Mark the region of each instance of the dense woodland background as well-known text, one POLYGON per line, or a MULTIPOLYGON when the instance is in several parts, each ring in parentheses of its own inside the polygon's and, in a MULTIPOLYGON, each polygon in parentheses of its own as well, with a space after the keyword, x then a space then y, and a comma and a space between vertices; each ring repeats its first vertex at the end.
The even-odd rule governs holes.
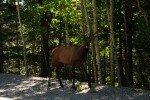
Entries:
MULTIPOLYGON (((87 61, 87 69, 91 76, 91 80, 95 83, 104 84, 114 86, 126 86, 146 89, 150 89, 150 21, 150 0, 25 0, 21 1, 9 0, 0 0, 0 73, 11 73, 21 75, 48 77, 48 69, 50 65, 50 53, 54 47, 58 46, 77 45, 82 45, 83 39, 90 34, 94 33, 98 30, 96 39, 91 42, 90 50, 88 54, 87 61)), ((76 79, 80 81, 86 81, 85 75, 81 72, 80 67, 76 67, 76 79)), ((63 79, 70 79, 70 67, 66 65, 63 69, 62 76, 63 79)), ((53 72, 53 77, 55 77, 55 72, 53 72)))

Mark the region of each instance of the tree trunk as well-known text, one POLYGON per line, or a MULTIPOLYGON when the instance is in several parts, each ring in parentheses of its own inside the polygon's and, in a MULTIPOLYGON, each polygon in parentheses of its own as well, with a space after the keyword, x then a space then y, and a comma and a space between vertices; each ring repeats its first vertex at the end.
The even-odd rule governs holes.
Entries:
MULTIPOLYGON (((20 54, 20 50, 18 49, 17 50, 17 56, 18 56, 16 60, 16 64, 17 62, 16 66, 18 69, 17 75, 18 74, 19 76, 21 71, 20 68, 20 57, 19 59, 20 54)), ((19 35, 17 35, 17 47, 19 48, 19 35)))
POLYGON ((108 12, 107 10, 108 14, 108 20, 110 23, 110 39, 111 39, 110 43, 110 47, 111 53, 110 51, 111 55, 110 61, 111 69, 111 85, 114 86, 115 86, 115 64, 118 68, 119 65, 117 53, 117 50, 116 45, 117 47, 115 39, 114 26, 114 0, 110 0, 110 4, 108 0, 107 1, 107 8, 108 12), (109 8, 109 4, 110 6, 110 11, 109 8))
POLYGON ((1 22, 0 25, 0 73, 4 73, 3 63, 4 59, 3 50, 3 42, 1 30, 1 22))
MULTIPOLYGON (((98 52, 100 52, 99 48, 98 35, 97 35, 95 39, 95 43, 96 57, 98 69, 98 73, 99 79, 100 84, 106 84, 105 81, 105 77, 103 76, 104 74, 103 73, 103 69, 100 63, 100 53, 98 52)), ((94 29, 93 32, 94 34, 97 30, 97 11, 96 4, 96 0, 92 0, 93 10, 93 25, 94 29)), ((97 33, 96 32, 96 34, 97 34, 97 33)))
POLYGON ((41 36, 41 50, 42 54, 41 59, 41 75, 40 76, 42 77, 46 77, 50 75, 48 74, 52 73, 48 71, 50 71, 49 62, 49 56, 50 58, 49 49, 49 38, 50 28, 50 24, 52 19, 53 13, 49 12, 46 12, 43 16, 43 18, 41 20, 41 26, 45 26, 44 27, 42 27, 46 29, 46 33, 42 33, 41 36))
POLYGON ((115 64, 114 59, 114 26, 113 15, 114 5, 114 1, 112 0, 109 1, 109 0, 106 1, 107 6, 107 10, 108 20, 110 23, 109 22, 110 26, 110 59, 111 73, 111 86, 115 86, 115 67, 114 62, 115 64))
POLYGON ((68 27, 68 23, 66 18, 65 29, 65 45, 68 46, 69 44, 69 32, 67 31, 69 31, 68 27))
POLYGON ((23 45, 23 49, 24 63, 25 69, 26 73, 25 73, 27 77, 29 73, 28 68, 27 62, 26 51, 26 47, 24 38, 22 28, 22 26, 20 14, 19 1, 20 0, 17 1, 18 5, 16 5, 18 16, 19 25, 19 29, 21 36, 23 45))
POLYGON ((137 4, 138 7, 140 11, 143 15, 147 26, 149 25, 149 22, 147 12, 142 8, 140 4, 140 0, 136 0, 137 4))
POLYGON ((110 0, 110 15, 109 13, 110 19, 110 37, 111 39, 110 43, 111 51, 111 57, 110 61, 111 65, 111 86, 115 86, 115 63, 114 50, 115 47, 114 42, 115 42, 114 37, 114 0, 110 0))
POLYGON ((62 24, 62 18, 60 17, 59 30, 59 46, 62 46, 63 40, 62 27, 63 27, 62 24))
MULTIPOLYGON (((85 0, 82 1, 83 3, 82 2, 83 6, 83 12, 85 19, 85 23, 87 23, 87 30, 89 31, 87 31, 90 35, 91 33, 91 26, 89 20, 89 18, 86 7, 86 1, 85 0)), ((84 24, 84 23, 83 22, 83 24, 84 24)), ((86 24, 85 25, 86 27, 86 24)), ((85 27, 85 29, 86 29, 86 28, 85 27)))
POLYGON ((48 75, 48 69, 47 69, 49 66, 49 57, 48 44, 48 40, 47 36, 48 38, 47 34, 42 33, 41 40, 42 45, 41 43, 42 46, 41 49, 42 54, 41 61, 42 66, 41 64, 41 75, 39 76, 43 77, 47 77, 48 75))
POLYGON ((81 0, 81 5, 82 17, 82 33, 85 34, 86 25, 85 22, 86 24, 85 15, 84 9, 83 0, 81 0))
POLYGON ((125 84, 125 78, 124 71, 123 66, 124 68, 123 63, 123 58, 122 53, 123 55, 123 49, 122 51, 123 47, 122 45, 124 44, 122 44, 123 40, 123 35, 121 31, 122 19, 121 15, 122 16, 121 12, 122 0, 119 0, 118 7, 118 14, 119 18, 118 16, 119 22, 118 29, 119 29, 118 33, 119 31, 119 46, 118 53, 119 51, 118 57, 119 55, 118 59, 118 63, 119 61, 118 66, 118 73, 117 71, 118 79, 118 85, 119 87, 124 86, 125 86, 126 82, 125 84))
MULTIPOLYGON (((86 2, 87 1, 83 0, 81 2, 83 16, 85 18, 82 19, 83 21, 82 25, 83 23, 83 30, 82 28, 83 32, 84 36, 85 34, 85 29, 88 29, 87 30, 87 34, 88 32, 90 36, 91 32, 91 25, 89 19, 89 18, 86 7, 86 2), (84 23, 87 23, 87 28, 86 28, 86 24, 84 23)), ((87 68, 88 70, 88 72, 92 71, 90 69, 92 68, 87 68)), ((91 77, 88 78, 91 79, 91 77)), ((85 65, 86 65, 86 64, 85 63, 85 65)), ((87 67, 88 67, 88 66, 87 65, 87 67)))
POLYGON ((93 74, 93 79, 95 83, 98 83, 98 76, 96 75, 98 75, 97 71, 98 73, 97 69, 96 60, 96 55, 94 42, 92 42, 91 50, 92 54, 92 59, 91 57, 92 61, 93 69, 94 76, 93 74))
POLYGON ((127 63, 126 70, 126 78, 127 86, 132 86, 133 84, 133 73, 132 58, 132 32, 133 34, 132 26, 133 28, 132 21, 132 15, 131 10, 132 12, 131 6, 132 8, 130 0, 124 0, 124 15, 125 29, 125 33, 126 37, 125 35, 126 39, 126 51, 127 49, 126 53, 127 51, 126 56, 127 63))

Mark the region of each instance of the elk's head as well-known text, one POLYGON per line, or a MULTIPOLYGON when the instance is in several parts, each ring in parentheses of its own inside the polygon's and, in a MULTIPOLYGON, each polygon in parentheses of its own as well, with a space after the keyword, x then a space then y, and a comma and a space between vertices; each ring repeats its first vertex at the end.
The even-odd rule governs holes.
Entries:
POLYGON ((82 37, 84 41, 83 45, 87 47, 85 48, 89 48, 91 41, 94 40, 98 31, 94 33, 89 35, 90 36, 84 36, 86 35, 82 36, 82 37))

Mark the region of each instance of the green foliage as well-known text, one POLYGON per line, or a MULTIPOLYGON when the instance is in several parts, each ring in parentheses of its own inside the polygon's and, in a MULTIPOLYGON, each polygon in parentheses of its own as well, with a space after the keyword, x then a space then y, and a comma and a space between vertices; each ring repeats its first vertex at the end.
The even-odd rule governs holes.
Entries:
POLYGON ((98 93, 98 92, 95 88, 89 91, 91 91, 91 93, 98 93))
POLYGON ((149 40, 150 36, 150 29, 148 26, 147 28, 143 28, 145 29, 137 32, 136 31, 135 43, 134 41, 135 48, 140 49, 144 51, 149 52, 150 50, 150 38, 149 40))
POLYGON ((64 20, 70 23, 76 23, 79 19, 81 16, 81 14, 77 8, 79 6, 78 3, 76 7, 76 1, 64 0, 56 0, 48 2, 50 1, 48 0, 44 2, 44 5, 37 6, 38 10, 42 13, 46 12, 44 11, 49 11, 54 13, 55 16, 62 16, 64 20))
POLYGON ((15 1, 16 0, 8 0, 8 3, 13 4, 15 1))
POLYGON ((56 72, 52 72, 52 77, 54 78, 58 77, 57 76, 56 72))
POLYGON ((79 42, 79 41, 77 37, 73 37, 75 38, 70 38, 70 42, 74 44, 78 44, 79 42))
POLYGON ((77 92, 78 91, 82 91, 82 85, 80 81, 76 81, 77 92))
POLYGON ((149 60, 150 52, 150 28, 145 26, 144 24, 145 27, 141 26, 140 29, 140 31, 137 31, 135 35, 134 45, 135 49, 136 55, 134 55, 134 66, 135 64, 134 68, 135 72, 134 73, 134 77, 135 87, 140 87, 146 89, 149 87, 150 77, 148 76, 150 73, 148 70, 150 70, 149 67, 150 69, 150 62, 149 64, 150 58, 149 60))
MULTIPOLYGON (((43 48, 42 39, 43 33, 48 39, 48 49, 49 53, 55 47, 59 45, 60 40, 62 40, 62 44, 66 46, 66 36, 65 34, 67 29, 68 33, 68 39, 71 45, 78 45, 82 43, 81 34, 82 23, 81 2, 80 0, 27 0, 24 2, 26 3, 22 6, 20 6, 20 12, 24 36, 26 45, 27 52, 27 60, 29 68, 29 72, 31 76, 39 76, 40 74, 42 63, 43 61, 45 64, 45 59, 41 58, 43 48), (68 29, 64 26, 67 24, 68 25, 68 29)), ((15 0, 7 0, 10 1, 6 4, 1 0, 0 16, 0 31, 2 35, 3 48, 4 58, 4 68, 6 73, 15 73, 25 75, 25 69, 23 65, 22 40, 19 33, 18 26, 18 22, 17 18, 16 7, 14 4, 15 0)), ((150 81, 150 56, 150 30, 149 26, 145 26, 145 20, 143 16, 137 7, 138 6, 134 6, 133 15, 133 21, 135 24, 134 29, 135 33, 133 33, 133 53, 134 79, 135 87, 148 88, 150 81)), ((110 34, 108 18, 107 17, 106 0, 97 0, 97 17, 98 29, 100 29, 98 36, 100 52, 99 53, 101 57, 101 65, 106 68, 106 75, 105 77, 107 85, 110 85, 111 78, 110 77, 110 60, 109 56, 110 56, 109 36, 110 34)), ((117 45, 117 48, 119 48, 119 44, 118 40, 120 39, 119 34, 121 34, 122 39, 121 43, 122 47, 122 58, 125 59, 124 52, 125 52, 124 41, 125 43, 124 33, 124 28, 123 13, 122 4, 120 9, 119 7, 119 1, 116 1, 115 8, 114 24, 116 41, 117 45), (121 9, 121 15, 120 12, 121 9)), ((91 0, 87 0, 87 6, 86 4, 87 11, 89 15, 90 23, 92 23, 93 19, 93 9, 91 0)), ((141 6, 147 13, 149 19, 149 2, 142 0, 141 6)), ((91 51, 88 57, 88 63, 90 63, 91 67, 90 71, 92 76, 93 72, 91 56, 91 51)), ((81 91, 82 87, 80 82, 77 80, 77 90, 81 91)), ((81 75, 82 71, 77 70, 77 79, 82 77, 81 75)), ((53 77, 56 77, 56 73, 53 71, 53 77)), ((45 66, 42 67, 46 70, 45 66)), ((93 92, 97 92, 94 89, 93 92)), ((119 54, 119 51, 116 53, 119 54)), ((124 65, 125 61, 123 61, 124 65)))

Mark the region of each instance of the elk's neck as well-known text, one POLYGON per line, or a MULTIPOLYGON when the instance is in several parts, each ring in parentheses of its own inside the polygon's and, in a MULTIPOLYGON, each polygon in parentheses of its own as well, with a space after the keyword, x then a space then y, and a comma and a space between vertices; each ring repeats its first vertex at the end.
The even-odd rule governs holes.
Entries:
POLYGON ((86 57, 86 56, 89 50, 89 47, 85 46, 81 46, 80 49, 80 50, 82 54, 80 54, 84 56, 82 57, 86 57))

